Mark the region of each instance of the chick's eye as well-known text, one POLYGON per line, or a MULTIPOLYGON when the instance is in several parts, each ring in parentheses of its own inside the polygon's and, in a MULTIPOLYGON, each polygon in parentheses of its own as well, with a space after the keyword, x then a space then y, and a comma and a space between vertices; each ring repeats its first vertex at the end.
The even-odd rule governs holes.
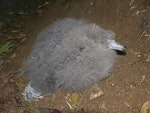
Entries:
POLYGON ((85 48, 86 47, 79 47, 79 51, 83 51, 85 48))

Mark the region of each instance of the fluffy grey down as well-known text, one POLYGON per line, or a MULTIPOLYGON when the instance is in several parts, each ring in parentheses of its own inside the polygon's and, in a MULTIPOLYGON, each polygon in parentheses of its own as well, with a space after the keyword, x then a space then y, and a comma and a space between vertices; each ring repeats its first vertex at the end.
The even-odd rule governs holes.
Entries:
POLYGON ((66 19, 56 21, 56 22, 42 31, 39 35, 36 43, 29 57, 26 61, 24 67, 25 74, 29 80, 29 82, 23 93, 24 97, 26 101, 34 101, 38 98, 42 98, 42 96, 55 92, 58 88, 62 87, 68 91, 78 91, 83 90, 88 87, 98 82, 109 75, 114 65, 114 61, 116 56, 116 52, 113 47, 118 46, 118 50, 124 51, 124 46, 117 44, 114 40, 115 34, 111 31, 105 30, 97 25, 81 20, 74 19, 70 18, 64 18, 66 19))

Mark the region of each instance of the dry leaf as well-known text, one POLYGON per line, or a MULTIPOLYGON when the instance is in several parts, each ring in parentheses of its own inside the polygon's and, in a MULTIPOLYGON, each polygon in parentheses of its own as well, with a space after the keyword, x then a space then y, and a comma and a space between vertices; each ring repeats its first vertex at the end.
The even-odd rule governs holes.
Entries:
POLYGON ((140 113, 150 113, 150 101, 148 101, 144 103, 141 109, 140 113))

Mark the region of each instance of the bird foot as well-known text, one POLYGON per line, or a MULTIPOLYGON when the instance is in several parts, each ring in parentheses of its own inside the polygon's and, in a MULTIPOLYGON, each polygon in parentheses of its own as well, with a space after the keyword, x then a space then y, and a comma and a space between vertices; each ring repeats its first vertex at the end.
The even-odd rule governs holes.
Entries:
POLYGON ((41 93, 36 91, 34 91, 36 90, 32 88, 30 83, 29 83, 22 94, 26 102, 27 100, 28 102, 35 101, 39 101, 37 100, 43 98, 43 96, 41 96, 41 93))

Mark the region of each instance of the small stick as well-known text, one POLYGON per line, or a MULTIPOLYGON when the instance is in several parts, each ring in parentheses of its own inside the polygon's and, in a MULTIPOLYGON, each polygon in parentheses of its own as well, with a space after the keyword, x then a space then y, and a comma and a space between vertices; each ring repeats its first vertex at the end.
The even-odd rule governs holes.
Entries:
POLYGON ((74 109, 73 108, 70 103, 66 100, 66 102, 70 109, 74 109))

